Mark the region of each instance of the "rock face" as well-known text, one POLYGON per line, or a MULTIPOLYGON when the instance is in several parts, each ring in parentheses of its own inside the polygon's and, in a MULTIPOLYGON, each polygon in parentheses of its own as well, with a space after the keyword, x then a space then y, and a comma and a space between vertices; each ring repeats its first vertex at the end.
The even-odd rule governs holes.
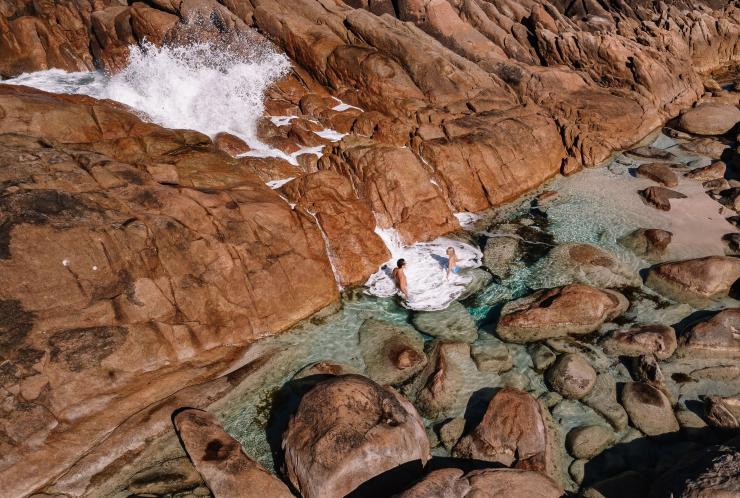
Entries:
POLYGON ((537 472, 512 469, 488 469, 472 471, 466 474, 460 469, 439 469, 431 472, 419 482, 407 490, 397 495, 397 498, 471 498, 475 497, 486 498, 504 498, 512 496, 524 496, 534 498, 559 498, 564 490, 551 479, 537 472))
POLYGON ((368 319, 361 326, 359 332, 360 347, 369 377, 380 384, 396 385, 408 380, 426 365, 427 359, 423 350, 424 344, 422 336, 409 327, 403 327, 373 319, 368 319))
POLYGON ((527 297, 507 303, 502 310, 496 333, 503 339, 510 342, 524 343, 569 335, 587 334, 596 330, 601 324, 618 316, 628 308, 628 300, 622 295, 612 290, 601 290, 584 284, 573 284, 562 287, 538 291, 527 297))
POLYGON ((740 110, 734 105, 714 103, 703 103, 682 114, 679 120, 679 126, 684 130, 690 133, 701 135, 722 135, 730 131, 740 120, 740 110))
POLYGON ((304 396, 283 437, 287 477, 305 498, 343 497, 364 482, 385 471, 407 462, 419 460, 424 464, 430 458, 430 449, 423 423, 412 405, 390 388, 384 388, 366 378, 354 374, 332 378, 321 382, 304 396))
POLYGON ((658 324, 640 326, 613 332, 610 336, 600 343, 606 353, 611 355, 638 356, 645 354, 652 354, 661 361, 670 357, 676 349, 677 345, 675 330, 671 327, 658 324))
POLYGON ((635 176, 647 178, 663 185, 666 187, 674 187, 678 186, 678 178, 675 172, 669 166, 664 163, 647 163, 639 166, 635 171, 635 176))
POLYGON ((627 412, 633 425, 648 436, 655 436, 678 431, 679 427, 670 402, 666 396, 659 389, 644 383, 630 382, 625 384, 621 398, 622 404, 627 412))
POLYGON ((689 356, 740 358, 740 309, 727 309, 718 313, 708 320, 699 323, 690 328, 681 338, 680 354, 689 356))
POLYGON ((214 415, 200 410, 187 409, 178 413, 173 419, 184 448, 195 466, 204 478, 209 488, 215 496, 227 498, 235 497, 266 498, 289 498, 293 496, 285 484, 243 453, 240 443, 222 429, 214 415))
POLYGON ((282 190, 287 198, 314 216, 329 241, 328 253, 338 274, 339 281, 344 286, 359 285, 365 282, 368 276, 376 271, 378 267, 390 258, 390 253, 384 243, 374 231, 375 221, 371 210, 355 196, 352 186, 347 178, 330 171, 322 171, 305 175, 288 183, 282 190))
POLYGON ((454 448, 453 454, 458 457, 497 462, 520 469, 538 471, 556 480, 560 479, 561 458, 559 436, 554 432, 547 409, 542 406, 529 393, 509 388, 503 388, 496 393, 490 402, 483 418, 478 426, 469 434, 463 437, 454 448))
POLYGON ((672 239, 673 234, 671 232, 659 229, 638 229, 618 240, 621 245, 632 250, 637 255, 652 261, 659 260, 664 254, 672 239))
POLYGON ((673 300, 701 306, 713 299, 727 296, 732 286, 740 277, 740 259, 720 256, 711 256, 703 258, 660 264, 652 267, 648 272, 645 280, 645 284, 661 294, 673 300))
POLYGON ((4 85, 0 89, 0 157, 3 194, 0 198, 0 330, 0 352, 7 369, 1 380, 6 389, 16 393, 5 400, 24 432, 10 437, 1 465, 0 482, 6 493, 19 496, 39 487, 77 460, 111 430, 142 409, 187 386, 212 380, 240 361, 245 347, 262 335, 279 332, 339 299, 321 233, 313 219, 290 205, 227 154, 212 152, 209 138, 196 132, 167 130, 144 122, 126 110, 84 97, 60 96, 4 85), (33 376, 36 388, 24 390, 25 399, 14 386, 28 384, 33 376))
POLYGON ((546 372, 546 378, 551 387, 565 398, 574 399, 581 399, 589 394, 592 390, 596 381, 596 373, 593 368, 583 356, 577 353, 569 353, 560 356, 552 367, 546 372))

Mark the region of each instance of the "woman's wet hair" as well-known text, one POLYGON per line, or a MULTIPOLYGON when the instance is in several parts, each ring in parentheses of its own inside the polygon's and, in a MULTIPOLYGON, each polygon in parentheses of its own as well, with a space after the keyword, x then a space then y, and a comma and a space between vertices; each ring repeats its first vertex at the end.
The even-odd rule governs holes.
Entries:
POLYGON ((397 267, 400 268, 404 267, 406 263, 404 258, 397 260, 397 267))

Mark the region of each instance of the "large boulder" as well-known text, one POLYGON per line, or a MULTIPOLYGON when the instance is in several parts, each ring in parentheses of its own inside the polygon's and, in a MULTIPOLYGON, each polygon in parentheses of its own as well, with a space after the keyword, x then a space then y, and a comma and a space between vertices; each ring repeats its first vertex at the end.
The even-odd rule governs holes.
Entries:
POLYGON ((562 456, 560 437, 550 418, 549 411, 528 393, 510 388, 501 388, 492 398, 480 423, 457 443, 453 451, 454 456, 500 463, 520 469, 538 471, 560 482, 561 477, 562 456))
POLYGON ((637 429, 650 436, 655 436, 678 431, 679 426, 670 401, 663 392, 653 386, 639 382, 629 382, 624 385, 621 397, 621 402, 628 414, 631 422, 637 429))
POLYGON ((698 106, 683 113, 679 119, 679 126, 685 131, 700 135, 722 135, 730 131, 740 120, 740 111, 735 105, 708 102, 698 105, 698 106))
POLYGON ((565 442, 569 453, 576 459, 591 459, 600 453, 614 441, 614 433, 609 429, 602 425, 589 425, 587 426, 580 426, 573 429, 567 434, 565 442))
POLYGON ((483 265, 493 274, 501 278, 507 277, 511 273, 512 264, 518 255, 520 242, 518 238, 511 236, 497 236, 488 238, 485 244, 483 254, 483 265))
POLYGON ((513 496, 525 496, 529 498, 559 498, 563 493, 563 488, 551 479, 537 472, 513 469, 486 469, 472 471, 466 474, 461 469, 439 469, 431 472, 410 488, 396 496, 396 498, 506 498, 513 496))
POLYGON ((651 324, 647 325, 641 325, 627 329, 621 329, 613 332, 600 343, 606 353, 610 355, 633 356, 639 356, 645 354, 654 354, 657 359, 664 360, 670 357, 676 349, 677 345, 675 330, 671 327, 659 324, 651 324))
POLYGON ((367 375, 377 383, 392 385, 400 384, 412 377, 426 365, 427 359, 424 350, 424 341, 422 336, 413 329, 407 326, 400 326, 374 319, 367 319, 361 326, 359 330, 359 344, 366 367, 367 375))
POLYGON ((430 457, 429 442, 421 419, 412 405, 392 389, 382 387, 367 378, 355 374, 331 378, 319 383, 303 397, 283 436, 282 446, 285 452, 286 476, 304 498, 341 498, 366 481, 386 471, 408 462, 420 460, 423 465, 430 457))
POLYGON ((214 496, 226 498, 289 498, 293 495, 285 484, 245 454, 238 441, 224 431, 213 414, 201 410, 185 409, 176 414, 173 420, 183 446, 196 468, 204 478, 214 496))
POLYGON ((519 343, 534 342, 550 338, 591 333, 596 330, 605 322, 622 314, 629 306, 627 299, 621 294, 615 291, 598 289, 584 284, 572 284, 561 287, 537 291, 529 296, 508 303, 503 307, 496 331, 497 335, 506 341, 519 343))
POLYGON ((692 326, 681 338, 679 351, 682 356, 720 358, 740 358, 740 309, 732 308, 720 312, 708 319, 692 326))
POLYGON ((699 306, 705 306, 711 300, 723 297, 728 295, 733 285, 740 277, 740 259, 726 256, 711 256, 702 258, 659 264, 650 268, 645 279, 645 284, 657 292, 673 300, 699 306))

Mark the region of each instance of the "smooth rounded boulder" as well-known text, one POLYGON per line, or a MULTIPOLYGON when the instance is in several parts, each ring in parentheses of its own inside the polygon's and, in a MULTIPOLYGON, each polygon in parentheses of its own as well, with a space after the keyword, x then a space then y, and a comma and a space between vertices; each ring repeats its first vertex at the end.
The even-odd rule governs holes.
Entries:
POLYGON ((546 377, 548 383, 553 389, 564 397, 570 399, 581 399, 588 395, 593 389, 595 384, 597 375, 596 372, 583 355, 576 353, 569 353, 560 356, 552 367, 547 370, 546 377))
POLYGON ((571 456, 578 459, 590 459, 601 453, 607 447, 614 441, 614 433, 606 427, 601 425, 590 425, 577 427, 571 430, 566 437, 566 447, 571 456))
POLYGON ((653 261, 662 257, 671 241, 673 234, 668 231, 660 229, 646 229, 642 228, 634 231, 618 240, 621 245, 631 250, 637 255, 653 261))
POLYGON ((727 296, 735 282, 740 278, 740 259, 726 256, 710 256, 702 258, 658 264, 650 268, 645 279, 645 284, 655 291, 672 300, 701 307, 707 305, 709 301, 727 296))
POLYGON ((729 132, 740 120, 740 111, 736 106, 728 104, 714 103, 709 102, 699 105, 683 113, 679 119, 679 127, 683 130, 690 133, 709 136, 716 135, 722 135, 729 132))
POLYGON ((637 167, 634 174, 638 177, 646 178, 661 184, 667 187, 674 187, 678 186, 678 178, 675 172, 671 168, 670 166, 664 163, 646 163, 637 167))
POLYGON ((514 468, 537 471, 559 481, 562 464, 562 453, 558 435, 550 417, 549 411, 529 393, 511 388, 501 388, 492 398, 480 423, 471 432, 460 439, 453 451, 453 456, 501 463, 514 468))
POLYGON ((650 436, 657 436, 662 434, 675 432, 679 431, 679 425, 670 402, 664 393, 652 386, 641 382, 627 382, 622 391, 621 401, 633 425, 642 432, 650 436))
POLYGON ((630 268, 621 263, 612 253, 598 246, 582 243, 570 243, 559 245, 551 250, 543 260, 539 272, 541 280, 536 280, 535 285, 542 283, 548 286, 580 283, 602 288, 607 287, 638 286, 640 282, 639 276, 630 268))
POLYGON ((629 308, 629 301, 620 293, 610 290, 603 290, 583 284, 571 284, 561 287, 537 291, 529 296, 508 303, 503 307, 496 331, 498 336, 509 342, 524 343, 571 335, 581 335, 595 332, 604 322, 614 319, 629 308))
POLYGON ((698 356, 714 358, 740 358, 740 308, 732 308, 721 311, 709 319, 693 325, 681 338, 681 344, 678 353, 683 356, 698 356))
POLYGON ((563 489, 551 479, 537 472, 514 469, 485 469, 472 471, 466 474, 461 469, 449 468, 432 471, 409 489, 395 496, 395 498, 505 498, 515 497, 540 498, 559 498, 563 493, 563 489))
POLYGON ((173 420, 184 449, 214 495, 220 498, 290 498, 294 496, 284 483, 246 455, 238 441, 223 430, 215 416, 211 413, 195 409, 185 409, 177 414, 173 420))
POLYGON ((430 457, 429 443, 422 420, 412 405, 391 388, 382 387, 369 379, 358 375, 345 375, 332 378, 319 383, 303 397, 283 436, 282 444, 285 454, 285 466, 288 479, 304 498, 341 498, 363 483, 386 471, 408 462, 420 460, 423 465, 430 457))
POLYGON ((474 342, 477 338, 477 329, 475 325, 475 321, 465 307, 457 301, 453 301, 446 309, 437 311, 417 311, 412 318, 412 323, 417 329, 425 334, 442 339, 460 341, 470 343, 474 342))
POLYGON ((652 354, 661 361, 670 357, 676 349, 677 343, 675 330, 671 327, 659 324, 648 324, 614 331, 600 343, 606 354, 617 356, 639 356, 645 354, 652 354))

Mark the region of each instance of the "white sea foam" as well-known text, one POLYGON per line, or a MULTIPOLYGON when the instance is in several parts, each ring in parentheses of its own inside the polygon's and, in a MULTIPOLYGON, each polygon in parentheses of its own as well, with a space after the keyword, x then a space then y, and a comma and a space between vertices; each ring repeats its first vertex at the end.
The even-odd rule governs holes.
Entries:
POLYGON ((290 67, 289 59, 269 46, 255 46, 248 53, 233 51, 224 46, 210 43, 196 43, 191 45, 172 47, 157 47, 148 43, 142 47, 131 46, 128 66, 112 76, 101 72, 89 73, 70 73, 56 69, 26 74, 4 82, 29 86, 56 93, 86 94, 93 97, 111 99, 127 105, 140 113, 143 118, 169 128, 193 129, 212 136, 220 132, 228 132, 245 140, 253 149, 268 150, 256 137, 256 124, 264 109, 263 103, 266 89, 279 78, 286 74, 290 67))
POLYGON ((446 273, 447 261, 446 251, 449 246, 454 248, 458 258, 458 264, 462 269, 481 266, 482 254, 477 248, 453 239, 441 237, 429 242, 418 243, 411 246, 404 246, 400 241, 399 235, 395 230, 375 228, 376 233, 384 240, 392 255, 391 261, 377 272, 371 276, 365 285, 367 293, 380 297, 390 297, 397 294, 398 290, 391 274, 396 260, 402 258, 406 260, 406 275, 408 283, 409 298, 402 304, 408 308, 418 310, 435 310, 444 309, 464 292, 471 279, 463 275, 453 274, 448 278, 446 273))

